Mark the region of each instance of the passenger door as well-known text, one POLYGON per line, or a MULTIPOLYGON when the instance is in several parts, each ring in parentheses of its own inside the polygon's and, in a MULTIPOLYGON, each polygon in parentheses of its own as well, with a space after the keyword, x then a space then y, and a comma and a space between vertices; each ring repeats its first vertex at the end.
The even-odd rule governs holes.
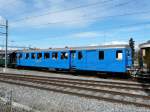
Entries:
POLYGON ((132 54, 131 49, 127 49, 126 52, 126 63, 128 67, 132 67, 132 54))
POLYGON ((76 61, 77 55, 75 50, 71 51, 70 52, 70 67, 71 69, 75 69, 76 67, 76 61))

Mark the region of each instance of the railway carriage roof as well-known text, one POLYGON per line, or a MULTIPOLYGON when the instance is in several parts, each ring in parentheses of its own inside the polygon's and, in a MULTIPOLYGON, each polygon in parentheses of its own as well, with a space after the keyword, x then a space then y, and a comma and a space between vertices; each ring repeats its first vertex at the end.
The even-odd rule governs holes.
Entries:
POLYGON ((140 44, 139 47, 142 48, 150 48, 150 40, 145 43, 140 44))
MULTIPOLYGON (((75 50, 90 50, 103 49, 119 48, 130 48, 129 45, 105 45, 101 46, 93 46, 79 47, 73 47, 59 48, 43 49, 35 50, 33 50, 29 49, 31 50, 21 50, 21 51, 26 52, 39 52, 46 51, 44 52, 48 51, 46 52, 51 51, 62 51, 75 50)), ((20 52, 20 51, 16 51, 19 52, 20 52)))

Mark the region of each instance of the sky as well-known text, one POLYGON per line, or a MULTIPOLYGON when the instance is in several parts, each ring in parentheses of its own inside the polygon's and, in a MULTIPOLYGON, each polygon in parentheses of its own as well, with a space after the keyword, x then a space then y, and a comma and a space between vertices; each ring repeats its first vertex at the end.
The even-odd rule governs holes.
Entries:
MULTIPOLYGON (((0 0, 0 24, 5 24, 5 19, 9 20, 8 21, 8 26, 9 30, 8 37, 9 42, 8 43, 9 46, 22 46, 26 47, 47 48, 63 47, 68 46, 68 47, 75 46, 90 46, 94 45, 117 44, 127 44, 129 39, 132 37, 135 41, 137 47, 141 43, 150 40, 150 0, 6 0, 0 0)), ((0 37, 0 45, 4 45, 4 37, 0 37)), ((2 28, 0 28, 0 32, 4 32, 2 28)))

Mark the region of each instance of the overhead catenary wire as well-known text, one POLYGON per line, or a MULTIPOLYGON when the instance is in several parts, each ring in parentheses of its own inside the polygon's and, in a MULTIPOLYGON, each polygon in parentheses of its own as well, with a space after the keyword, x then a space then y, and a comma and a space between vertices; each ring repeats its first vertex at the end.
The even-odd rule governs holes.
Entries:
POLYGON ((0 24, 0 27, 6 27, 6 25, 0 24))
MULTIPOLYGON (((143 14, 150 13, 150 10, 146 11, 135 12, 127 13, 115 15, 108 16, 110 15, 106 16, 98 16, 86 19, 85 17, 84 20, 85 21, 93 21, 97 19, 105 19, 115 17, 128 16, 138 15, 143 14)), ((75 19, 73 20, 69 20, 71 21, 66 20, 68 21, 53 22, 54 23, 41 24, 42 25, 55 24, 64 23, 64 24, 69 22, 76 23, 81 22, 77 20, 81 20, 79 19, 75 19)), ((83 15, 82 17, 84 17, 83 15)), ((39 26, 38 24, 37 26, 39 26)))
MULTIPOLYGON (((77 23, 81 21, 78 21, 82 18, 84 18, 84 19, 85 23, 87 21, 94 21, 98 19, 103 19, 115 17, 128 16, 138 15, 141 14, 150 13, 150 10, 146 10, 148 11, 142 11, 127 13, 115 15, 102 16, 98 16, 89 18, 85 18, 87 16, 82 15, 84 16, 80 16, 80 18, 71 20, 61 21, 55 22, 51 22, 43 24, 33 25, 31 26, 43 26, 53 24, 63 24, 68 23, 66 24, 71 23, 69 24, 73 23, 77 23)), ((115 5, 109 8, 112 9, 110 8, 120 7, 125 5, 130 2, 125 2, 127 3, 123 3, 115 5)))
POLYGON ((5 28, 2 26, 0 26, 0 28, 5 28))
MULTIPOLYGON (((11 3, 11 6, 14 2, 15 1, 10 1, 12 2, 8 2, 9 3, 5 4, 5 8, 6 8, 6 4, 7 6, 11 3)), ((0 8, 1 13, 2 11, 7 10, 5 9, 1 7, 0 8)))
MULTIPOLYGON (((23 10, 25 11, 21 12, 21 15, 24 15, 30 13, 34 13, 36 11, 34 10, 29 9, 27 10, 23 10)), ((37 8, 38 10, 42 10, 49 11, 50 9, 49 8, 45 8, 41 7, 42 8, 37 8)), ((54 4, 51 5, 56 6, 57 6, 61 4, 63 2, 58 2, 54 4)), ((51 2, 51 0, 46 1, 49 2, 51 2)), ((52 4, 46 3, 50 5, 52 4)), ((35 8, 36 8, 36 7, 35 6, 35 8)))
POLYGON ((100 1, 93 3, 81 5, 69 8, 63 9, 64 10, 59 10, 51 12, 48 12, 33 16, 26 17, 19 19, 17 19, 10 22, 16 22, 30 19, 35 18, 42 16, 48 15, 52 14, 61 13, 68 11, 79 9, 93 6, 100 4, 100 5, 104 5, 105 3, 115 1, 113 0, 107 0, 103 1, 100 1))
MULTIPOLYGON (((31 10, 29 7, 26 11, 26 9, 22 11, 21 9, 21 15, 24 15, 30 13, 34 13, 35 11, 36 10, 31 10)), ((42 7, 43 8, 38 8, 34 7, 39 10, 44 10, 42 9, 47 10, 48 10, 46 7, 46 9, 42 7)), ((60 5, 60 2, 54 4, 56 7, 56 5, 60 5)), ((14 15, 10 17, 11 18, 15 17, 14 16, 14 15)), ((48 0, 47 2, 51 2, 51 0, 50 1, 48 0)), ((48 4, 50 3, 46 3, 48 4)), ((36 1, 35 0, 35 2, 36 2, 36 1)))
MULTIPOLYGON (((4 12, 6 12, 6 9, 9 9, 9 6, 16 6, 17 5, 14 1, 15 0, 11 0, 13 1, 9 1, 10 2, 6 3, 4 8, 0 7, 0 11, 5 13, 5 14, 5 17, 7 13, 4 12)), ((28 12, 29 13, 31 13, 30 9, 28 12)), ((48 0, 48 2, 52 2, 50 1, 48 0)), ((22 2, 24 2, 23 0, 22 2)), ((57 2, 57 4, 58 4, 58 3, 57 2)), ((56 4, 55 3, 55 5, 56 5, 56 4)), ((42 8, 41 7, 41 9, 42 9, 42 8)), ((14 15, 13 14, 13 16, 14 16, 14 15)))
MULTIPOLYGON (((30 47, 18 46, 9 46, 7 47, 16 48, 30 48, 30 47)), ((5 45, 0 45, 1 47, 5 47, 5 45)))
MULTIPOLYGON (((95 21, 97 19, 102 19, 116 17, 126 16, 139 15, 147 13, 150 13, 150 10, 146 11, 142 11, 134 12, 121 14, 115 15, 110 16, 112 15, 105 16, 101 17, 103 16, 97 17, 86 18, 83 20, 88 21, 95 21)), ((121 25, 117 25, 113 27, 111 27, 110 31, 111 29, 122 28, 131 26, 132 27, 133 26, 146 25, 150 24, 150 21, 146 21, 148 22, 141 22, 130 24, 124 25, 126 24, 121 25)), ((73 19, 75 20, 64 21, 52 22, 44 24, 36 25, 32 25, 35 26, 40 26, 52 24, 66 23, 71 22, 81 22, 76 20, 80 20, 78 19, 73 19)), ((119 3, 118 5, 114 6, 116 7, 120 7, 119 3)), ((23 19, 26 20, 31 19, 33 18, 29 18, 27 19, 23 19)), ((83 15, 83 16, 80 17, 87 17, 83 15)), ((53 14, 55 14, 54 11, 53 14)), ((121 6, 123 6, 122 4, 121 6)), ((57 13, 59 13, 58 11, 57 13)), ((108 28, 107 30, 109 30, 108 28)))
MULTIPOLYGON (((71 21, 66 20, 68 21, 62 21, 56 22, 52 22, 44 24, 36 25, 31 25, 34 26, 43 26, 51 24, 55 24, 62 23, 75 22, 79 22, 75 20, 69 20, 71 21)), ((130 0, 129 1, 117 4, 106 9, 113 9, 111 8, 121 7, 130 3, 130 0)), ((20 20, 18 21, 17 21, 10 23, 10 25, 17 22, 22 21, 20 20)), ((31 19, 33 18, 29 18, 25 20, 31 19)), ((42 15, 37 16, 40 17, 42 15)), ((77 20, 81 20, 79 19, 81 18, 77 19, 77 20)), ((83 17, 85 16, 80 16, 83 17)), ((104 8, 104 10, 105 10, 105 9, 104 8)), ((102 10, 101 9, 101 11, 102 11, 102 10)))
POLYGON ((5 35, 7 33, 0 32, 0 35, 5 35))
MULTIPOLYGON (((122 28, 131 27, 145 25, 150 25, 150 21, 146 21, 148 22, 139 22, 131 24, 125 24, 114 26, 113 27, 101 30, 100 33, 102 31, 106 31, 104 32, 109 31, 119 31, 117 29, 121 30, 120 29, 122 28)), ((25 41, 28 42, 29 41, 30 43, 31 39, 27 40, 29 39, 25 40, 22 41, 25 42, 25 41)), ((44 41, 46 39, 47 40, 49 38, 53 38, 51 37, 46 37, 48 38, 44 38, 44 41)), ((43 40, 43 38, 39 38, 38 41, 41 40, 43 40)), ((58 36, 53 36, 55 38, 58 36)), ((34 38, 33 40, 35 40, 34 38)))
MULTIPOLYGON (((8 6, 11 6, 15 4, 14 0, 12 0, 8 2, 4 5, 6 7, 2 8, 4 7, 0 7, 0 11, 5 13, 4 17, 5 15, 6 17, 7 12, 6 14, 6 9, 8 9, 8 6)), ((9 0, 5 0, 7 1, 9 0)))

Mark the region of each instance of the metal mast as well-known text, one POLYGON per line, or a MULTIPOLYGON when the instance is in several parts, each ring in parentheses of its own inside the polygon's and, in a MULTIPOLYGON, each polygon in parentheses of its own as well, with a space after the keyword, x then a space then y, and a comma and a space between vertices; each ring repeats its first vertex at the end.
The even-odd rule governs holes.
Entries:
POLYGON ((8 20, 6 20, 6 35, 5 48, 5 71, 7 68, 7 53, 8 47, 7 49, 8 43, 8 20))

